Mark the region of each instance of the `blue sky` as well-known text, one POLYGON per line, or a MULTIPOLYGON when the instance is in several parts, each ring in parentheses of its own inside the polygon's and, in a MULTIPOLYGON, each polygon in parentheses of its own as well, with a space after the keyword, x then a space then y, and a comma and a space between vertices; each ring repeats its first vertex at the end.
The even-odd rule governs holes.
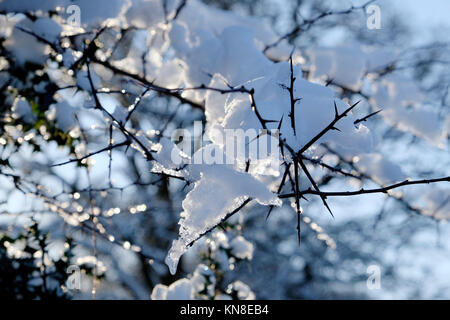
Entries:
MULTIPOLYGON (((374 4, 379 5, 381 12, 381 28, 384 28, 383 21, 383 15, 386 15, 394 11, 400 15, 403 20, 412 31, 413 35, 407 44, 411 46, 424 44, 433 40, 446 41, 450 41, 450 0, 377 0, 374 4)), ((320 41, 321 45, 332 46, 342 41, 343 36, 345 40, 345 34, 341 33, 343 30, 335 29, 334 31, 322 37, 320 41)), ((339 4, 342 5, 341 9, 350 7, 351 5, 358 6, 367 2, 369 0, 340 0, 339 4)))
POLYGON ((400 11, 404 12, 404 14, 411 17, 411 22, 419 26, 424 25, 439 26, 440 24, 448 26, 450 25, 450 0, 391 0, 389 1, 385 0, 381 0, 379 4, 388 3, 396 7, 400 11))
POLYGON ((408 23, 419 37, 415 38, 418 41, 424 40, 431 36, 443 37, 446 33, 443 31, 447 28, 448 40, 450 40, 450 0, 380 0, 376 2, 380 5, 382 15, 383 13, 383 6, 392 7, 405 18, 405 22, 408 23), (442 30, 442 34, 438 32, 442 30))

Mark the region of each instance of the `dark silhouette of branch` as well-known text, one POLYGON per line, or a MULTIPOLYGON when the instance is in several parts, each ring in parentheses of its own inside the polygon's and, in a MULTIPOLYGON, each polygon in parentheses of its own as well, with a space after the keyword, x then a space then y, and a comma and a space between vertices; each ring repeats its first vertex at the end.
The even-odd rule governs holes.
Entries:
POLYGON ((105 67, 110 70, 116 74, 119 74, 128 77, 137 81, 142 84, 146 87, 162 95, 175 98, 181 102, 188 104, 192 107, 204 111, 204 105, 193 101, 186 98, 182 97, 180 93, 154 84, 146 79, 142 76, 127 71, 114 66, 107 61, 103 61, 93 57, 92 61, 105 67))
MULTIPOLYGON (((311 183, 316 191, 320 192, 319 188, 317 184, 312 177, 308 170, 306 166, 301 159, 299 159, 299 163, 301 166, 301 167, 308 179, 311 183)), ((335 217, 334 216, 329 206, 326 201, 326 196, 322 196, 322 195, 320 196, 324 205, 333 217, 335 217)))
POLYGON ((127 140, 120 143, 109 145, 106 147, 96 151, 88 154, 82 157, 68 160, 67 161, 51 165, 50 167, 54 167, 61 166, 71 163, 76 162, 80 162, 95 155, 99 154, 106 151, 110 151, 113 149, 124 146, 129 146, 131 141, 127 140))
POLYGON ((310 19, 304 19, 302 23, 298 23, 288 32, 279 38, 274 42, 266 46, 263 51, 265 53, 270 49, 275 47, 280 44, 284 40, 289 40, 293 39, 302 31, 306 31, 310 29, 314 24, 323 19, 329 16, 336 15, 344 15, 349 14, 356 10, 363 10, 372 3, 377 0, 371 0, 361 5, 356 7, 352 5, 349 9, 338 11, 326 11, 321 13, 315 17, 310 19))
POLYGON ((326 128, 325 128, 314 137, 299 150, 297 154, 301 154, 307 150, 324 135, 329 131, 332 130, 338 130, 335 126, 337 122, 346 116, 347 116, 350 111, 356 106, 357 106, 360 101, 358 101, 345 110, 343 113, 339 114, 337 109, 336 102, 335 105, 335 116, 334 118, 326 128))
POLYGON ((318 159, 315 159, 307 157, 303 155, 302 154, 302 159, 306 160, 307 161, 320 166, 333 172, 339 173, 345 176, 360 179, 361 177, 362 176, 353 174, 350 172, 344 171, 343 169, 329 165, 318 159))
POLYGON ((368 120, 368 119, 382 111, 382 109, 376 111, 371 113, 364 117, 356 120, 354 122, 355 125, 361 122, 364 122, 368 120))
POLYGON ((232 211, 225 215, 227 216, 223 217, 219 223, 211 227, 201 234, 195 239, 188 244, 187 247, 190 247, 201 238, 212 231, 218 226, 220 225, 227 220, 232 216, 237 213, 242 209, 249 203, 250 203, 252 199, 251 198, 247 198, 242 204, 232 211))
POLYGON ((291 55, 289 60, 290 64, 290 82, 289 86, 287 86, 283 85, 283 88, 287 90, 289 92, 290 100, 290 107, 291 105, 289 116, 291 120, 291 126, 293 130, 294 136, 296 136, 295 114, 295 106, 297 102, 301 100, 301 98, 295 98, 294 95, 294 85, 296 78, 294 75, 293 66, 292 55, 291 55))
MULTIPOLYGON (((290 167, 291 167, 291 163, 285 163, 286 168, 285 169, 283 176, 277 191, 277 194, 280 194, 286 182, 286 179, 289 173, 290 167)), ((268 219, 274 207, 275 206, 271 205, 269 206, 269 210, 266 217, 266 221, 268 219)))
POLYGON ((293 160, 294 166, 294 177, 295 195, 295 199, 297 218, 297 227, 298 243, 300 246, 301 240, 301 223, 300 219, 301 213, 300 201, 299 182, 299 172, 298 161, 299 160, 295 159, 293 160))
POLYGON ((91 74, 89 65, 89 61, 87 64, 88 73, 87 71, 88 77, 88 78, 91 88, 91 92, 94 98, 95 104, 96 104, 96 108, 101 110, 110 117, 122 132, 125 136, 126 138, 130 138, 135 141, 140 148, 141 148, 145 155, 148 161, 153 160, 153 156, 151 155, 151 151, 146 148, 140 140, 133 134, 128 131, 123 124, 119 121, 109 112, 102 106, 99 99, 97 95, 97 91, 94 85, 91 74))
MULTIPOLYGON (((300 194, 304 195, 307 194, 317 195, 326 197, 331 196, 352 196, 368 194, 379 193, 386 193, 390 190, 398 188, 403 186, 414 185, 427 184, 443 182, 450 182, 450 176, 432 179, 414 180, 405 180, 401 182, 387 186, 379 188, 369 189, 362 189, 354 191, 329 191, 325 192, 314 190, 309 189, 301 191, 300 194)), ((284 194, 278 196, 282 199, 293 197, 297 195, 294 193, 284 194)))

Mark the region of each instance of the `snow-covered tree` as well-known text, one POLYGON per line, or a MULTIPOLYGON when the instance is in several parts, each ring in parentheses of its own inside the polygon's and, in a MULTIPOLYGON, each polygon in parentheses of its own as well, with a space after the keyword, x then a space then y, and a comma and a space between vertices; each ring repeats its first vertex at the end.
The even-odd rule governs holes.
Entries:
MULTIPOLYGON (((358 287, 347 293, 343 283, 357 282, 370 263, 385 264, 392 260, 393 248, 435 221, 450 219, 449 165, 448 144, 450 129, 449 100, 448 43, 436 41, 419 47, 404 46, 407 30, 394 16, 386 17, 386 30, 368 35, 366 10, 374 1, 358 5, 312 1, 216 1, 178 0, 0 1, 0 98, 2 103, 0 138, 1 224, 6 233, 17 236, 36 219, 40 229, 50 233, 52 241, 36 249, 42 255, 38 286, 48 287, 46 270, 58 261, 79 266, 84 272, 80 291, 62 286, 67 294, 80 298, 226 299, 285 298, 363 295, 358 287), (328 46, 322 41, 340 27, 348 38, 337 46, 328 46), (59 253, 68 239, 76 246, 69 258, 59 253), (377 226, 384 223, 392 226, 378 238, 377 226), (333 284, 328 291, 320 285, 333 277, 333 284), (367 238, 379 241, 379 250, 367 238), (333 268, 345 270, 336 275, 333 268), (272 20, 266 18, 271 8, 272 20)), ((6 251, 16 258, 37 255, 17 246, 6 251)))

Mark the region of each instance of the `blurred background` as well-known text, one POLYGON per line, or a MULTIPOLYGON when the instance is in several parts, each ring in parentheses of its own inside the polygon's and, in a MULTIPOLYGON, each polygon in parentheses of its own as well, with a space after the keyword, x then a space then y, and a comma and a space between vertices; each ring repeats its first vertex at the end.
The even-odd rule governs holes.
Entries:
MULTIPOLYGON (((229 284, 239 280, 247 285, 258 299, 450 299, 450 227, 448 223, 450 190, 447 186, 419 186, 405 189, 394 197, 380 194, 328 199, 335 217, 330 216, 320 201, 313 200, 302 204, 307 220, 302 232, 302 243, 299 248, 295 224, 295 212, 289 203, 274 209, 266 222, 267 207, 255 206, 237 215, 226 224, 194 245, 182 259, 178 272, 172 276, 163 262, 171 243, 177 236, 181 203, 189 189, 182 181, 152 175, 150 163, 136 150, 123 147, 108 153, 99 153, 83 161, 57 166, 53 165, 103 148, 121 133, 111 133, 102 116, 86 111, 77 112, 77 128, 71 128, 68 133, 56 129, 48 117, 52 96, 56 93, 74 105, 85 98, 81 89, 57 90, 51 85, 62 67, 58 60, 45 62, 45 72, 38 66, 12 68, 14 59, 7 55, 7 19, 17 14, 8 11, 8 0, 0 5, 2 28, 1 54, 8 60, 8 67, 2 66, 2 85, 9 79, 33 79, 31 96, 35 96, 34 114, 46 114, 39 126, 29 128, 23 123, 2 121, 1 137, 0 216, 0 284, 1 296, 17 298, 130 299, 148 299, 157 284, 169 285, 178 279, 196 274, 199 262, 214 272, 216 290, 226 292, 229 284), (220 254, 212 254, 224 233, 230 240, 241 234, 255 246, 251 260, 241 259, 225 251, 227 263, 222 263, 220 254), (82 274, 79 290, 71 290, 67 284, 71 264, 77 266, 82 274), (437 194, 445 200, 441 207, 428 209, 421 196, 426 193, 437 194), (46 276, 53 289, 42 287, 43 268, 46 276), (91 231, 98 222, 104 233, 91 231), (39 192, 44 189, 48 190, 45 197, 39 192), (44 90, 35 89, 44 83, 44 90)), ((384 72, 413 79, 415 84, 412 94, 421 93, 423 106, 439 115, 444 131, 450 129, 450 18, 450 2, 444 0, 414 1, 399 0, 374 2, 381 10, 381 29, 366 28, 367 13, 359 8, 347 13, 331 14, 297 32, 291 32, 296 26, 325 12, 338 12, 363 5, 367 1, 259 0, 203 0, 205 4, 245 16, 257 16, 272 27, 277 35, 291 34, 285 39, 303 53, 305 75, 317 48, 339 48, 374 47, 396 53, 396 61, 384 72)), ((387 124, 380 117, 372 117, 368 125, 376 134, 379 150, 411 177, 419 179, 449 175, 450 159, 448 134, 438 146, 418 135, 387 124)), ((139 108, 130 119, 130 127, 151 137, 180 128, 190 128, 194 120, 204 121, 203 112, 152 93, 143 99, 139 108)), ((117 94, 103 94, 102 103, 113 111, 116 104, 131 105, 142 92, 136 85, 96 67, 95 72, 112 85, 110 90, 122 91, 117 94)), ((106 32, 98 39, 106 49, 119 33, 123 42, 114 54, 116 59, 139 55, 148 50, 140 32, 131 28, 125 35, 123 30, 106 32)), ((349 101, 362 100, 361 114, 367 113, 373 101, 359 90, 350 91, 331 83, 338 96, 349 101)), ((361 187, 362 181, 330 177, 322 172, 320 184, 336 190, 361 187)), ((2 87, 2 114, 12 111, 11 82, 2 87)), ((331 161, 350 171, 354 169, 352 160, 335 154, 331 161)), ((361 180, 373 187, 377 185, 369 176, 361 180)), ((78 38, 68 38, 76 47, 78 38)), ((88 11, 80 1, 81 13, 88 11)), ((326 79, 315 79, 311 81, 326 83, 326 79)), ((34 20, 24 12, 25 19, 34 20)))

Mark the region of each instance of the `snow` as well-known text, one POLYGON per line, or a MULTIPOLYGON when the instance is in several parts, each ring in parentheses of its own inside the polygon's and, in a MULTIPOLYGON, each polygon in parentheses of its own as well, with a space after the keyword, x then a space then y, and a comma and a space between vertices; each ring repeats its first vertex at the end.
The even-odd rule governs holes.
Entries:
POLYGON ((151 296, 151 300, 192 300, 198 298, 198 293, 205 291, 212 296, 215 294, 215 285, 216 285, 214 272, 208 267, 205 265, 201 264, 198 265, 190 278, 183 278, 174 282, 169 286, 158 284, 154 287, 151 296))
POLYGON ((21 97, 17 97, 14 101, 12 108, 13 114, 16 118, 22 118, 25 122, 29 123, 33 123, 36 121, 37 117, 33 112, 29 103, 25 98, 21 97))
POLYGON ((165 137, 160 139, 159 144, 154 146, 153 149, 158 151, 153 154, 157 164, 161 164, 164 169, 175 169, 180 168, 185 160, 189 157, 183 153, 172 141, 165 137))
MULTIPOLYGON (((384 109, 380 114, 387 123, 403 131, 408 131, 427 140, 428 142, 437 146, 442 146, 444 137, 438 114, 420 105, 423 101, 424 95, 413 80, 404 76, 391 74, 383 76, 381 80, 376 78, 365 78, 371 88, 369 94, 376 109, 384 109)), ((396 62, 399 57, 397 50, 386 48, 381 49, 369 48, 354 44, 349 44, 345 46, 309 48, 306 53, 310 60, 307 65, 310 69, 312 79, 317 81, 321 79, 332 79, 335 83, 352 90, 358 91, 363 89, 363 79, 366 73, 375 73, 396 62)))
POLYGON ((255 295, 247 285, 241 281, 235 281, 227 286, 226 292, 227 294, 219 292, 220 288, 216 288, 216 279, 213 271, 205 265, 199 264, 193 273, 190 277, 177 280, 168 286, 157 284, 153 289, 151 296, 151 300, 192 300, 200 298, 200 293, 206 291, 208 296, 213 296, 219 300, 230 300, 231 298, 230 294, 236 294, 240 300, 251 300, 255 299, 255 295))
MULTIPOLYGON (((243 84, 247 81, 264 75, 265 71, 272 63, 264 56, 258 43, 271 44, 276 38, 273 32, 260 21, 241 17, 227 12, 209 8, 197 1, 190 1, 181 12, 176 22, 172 23, 169 33, 170 42, 178 58, 183 61, 184 77, 184 82, 187 87, 210 83, 210 76, 219 73, 226 79, 228 84, 235 86, 243 84)), ((187 93, 200 100, 206 92, 198 92, 187 93)))
POLYGON ((213 296, 215 294, 215 290, 216 280, 214 272, 210 268, 203 264, 199 264, 195 270, 190 280, 194 289, 198 293, 203 291, 207 291, 209 295, 213 296))
MULTIPOLYGON (((46 58, 45 53, 46 45, 40 42, 34 37, 26 33, 18 28, 13 28, 10 37, 8 37, 4 43, 6 49, 11 51, 17 63, 22 65, 26 62, 30 62, 38 64, 44 63, 46 58)), ((24 19, 20 21, 15 25, 29 31, 33 31, 34 23, 27 19, 24 19)))
MULTIPOLYGON (((213 22, 210 18, 212 10, 195 1, 191 1, 181 12, 179 18, 168 26, 168 40, 175 57, 164 62, 158 58, 151 63, 156 67, 156 83, 174 88, 204 85, 215 88, 225 89, 240 86, 253 90, 257 110, 263 119, 275 121, 267 124, 268 129, 275 130, 283 118, 280 129, 281 137, 294 151, 298 151, 335 119, 335 104, 340 115, 348 108, 349 104, 337 98, 332 89, 303 78, 301 68, 294 64, 294 98, 300 99, 295 105, 294 131, 290 120, 291 102, 287 89, 290 85, 290 66, 288 62, 273 63, 261 51, 261 39, 266 39, 265 44, 271 43, 269 33, 265 28, 255 28, 234 15, 221 12, 216 15, 213 22)), ((276 197, 262 182, 261 174, 268 171, 274 177, 279 176, 279 169, 267 170, 267 165, 274 162, 274 158, 258 159, 250 156, 252 165, 248 173, 242 172, 246 162, 235 159, 234 165, 214 165, 208 160, 217 161, 226 151, 226 142, 223 138, 226 129, 251 130, 263 128, 251 106, 250 96, 246 92, 222 94, 218 92, 205 90, 190 90, 182 93, 185 97, 198 101, 204 100, 207 125, 205 137, 212 142, 195 153, 191 160, 198 156, 208 163, 200 165, 189 164, 183 170, 175 171, 183 163, 189 163, 188 157, 179 157, 181 152, 166 140, 162 139, 155 156, 154 172, 169 170, 195 184, 185 198, 180 223, 180 238, 173 243, 166 260, 173 274, 180 257, 187 249, 189 244, 216 224, 249 197, 266 204, 276 203, 276 197), (253 186, 253 191, 248 191, 249 186, 253 186)), ((373 151, 374 143, 370 130, 363 124, 354 125, 356 118, 351 112, 334 126, 340 131, 332 130, 321 137, 307 152, 314 154, 316 145, 325 142, 348 155, 358 157, 357 165, 364 172, 371 175, 381 183, 401 180, 404 176, 400 168, 373 151)), ((310 48, 312 78, 332 77, 336 82, 356 90, 361 88, 364 74, 389 63, 390 52, 372 50, 355 46, 334 48, 310 48)), ((373 82, 374 102, 384 108, 383 116, 400 128, 407 129, 435 141, 439 128, 430 114, 422 110, 412 111, 405 108, 408 102, 420 98, 420 94, 410 95, 411 88, 402 86, 403 80, 397 82, 386 76, 386 82, 373 82), (418 124, 416 119, 420 116, 425 120, 418 124)), ((158 20, 151 18, 145 26, 158 30, 156 26, 158 20)))
POLYGON ((156 285, 153 289, 151 296, 152 300, 193 300, 193 289, 191 281, 187 279, 181 279, 168 286, 168 287, 160 284, 156 285))
POLYGON ((437 220, 446 220, 450 219, 450 193, 449 189, 442 189, 436 188, 433 190, 426 191, 424 195, 422 196, 422 200, 426 202, 425 211, 425 215, 431 216, 437 220))
POLYGON ((59 23, 58 23, 52 19, 48 18, 41 18, 36 20, 33 24, 33 26, 32 31, 38 35, 42 37, 51 42, 56 42, 62 30, 62 28, 59 23))
POLYGON ((80 7, 80 16, 82 25, 110 25, 110 22, 115 18, 119 16, 125 8, 127 1, 119 0, 96 0, 95 2, 90 0, 77 0, 75 4, 80 7), (97 9, 101 7, 101 10, 97 9))
MULTIPOLYGON (((205 104, 206 130, 202 138, 210 143, 196 151, 194 155, 184 153, 166 136, 154 142, 139 132, 136 137, 154 158, 152 172, 170 174, 186 180, 193 186, 182 202, 183 211, 180 215, 178 239, 174 240, 165 261, 174 275, 180 258, 196 240, 218 224, 245 201, 251 199, 260 204, 280 206, 281 202, 272 187, 279 182, 280 174, 279 151, 266 157, 250 154, 250 168, 245 170, 246 160, 234 155, 232 164, 217 163, 218 159, 228 156, 224 132, 229 129, 249 132, 263 129, 255 111, 264 119, 273 121, 266 125, 271 131, 280 127, 280 135, 284 142, 297 152, 335 119, 335 105, 340 115, 350 106, 349 102, 336 98, 336 91, 319 83, 327 78, 354 91, 367 90, 372 108, 384 110, 379 114, 389 125, 422 138, 434 146, 442 147, 446 138, 438 113, 424 105, 424 95, 411 79, 397 75, 389 75, 378 78, 375 72, 399 58, 395 50, 366 48, 355 44, 330 48, 321 47, 309 48, 304 52, 294 51, 293 83, 294 98, 298 98, 292 113, 288 88, 291 84, 291 67, 287 60, 293 49, 285 41, 265 54, 261 51, 265 46, 274 43, 278 37, 264 21, 209 7, 199 1, 189 0, 176 20, 171 21, 178 1, 166 1, 166 13, 160 0, 98 0, 79 0, 83 27, 113 23, 123 26, 131 25, 142 30, 134 30, 124 40, 124 46, 111 55, 113 65, 136 74, 144 72, 151 82, 169 89, 194 87, 202 85, 220 89, 243 86, 248 90, 253 89, 256 110, 252 110, 252 102, 247 92, 222 93, 209 90, 180 90, 182 96, 205 104), (303 77, 302 67, 309 67, 309 78, 303 77), (303 56, 310 58, 307 64, 303 65, 303 56), (201 163, 194 163, 197 158, 203 159, 201 163), (284 60, 275 64, 272 60, 284 60), (368 72, 372 76, 363 79, 368 72)), ((362 123, 355 125, 356 116, 352 112, 335 125, 338 130, 329 131, 307 150, 308 156, 317 156, 319 143, 326 143, 351 159, 359 170, 383 185, 404 180, 407 176, 400 166, 390 161, 385 155, 374 150, 374 138, 369 128, 362 123)), ((16 24, 52 42, 56 42, 63 29, 56 19, 39 16, 35 22, 21 15, 20 18, 1 17, 2 33, 6 35, 5 48, 10 51, 20 65, 29 62, 45 64, 49 47, 17 28, 13 28, 16 24)), ((197 291, 201 291, 212 272, 202 265, 194 273, 191 279, 180 279, 169 286, 157 285, 152 292, 152 299, 192 299, 197 291)), ((52 106, 52 118, 61 131, 70 131, 77 125, 74 116, 80 109, 69 103, 69 95, 64 97, 52 106)), ((437 219, 448 219, 450 210, 446 190, 428 192, 420 199, 426 206, 426 214, 437 219)), ((32 1, 0 2, 0 10, 19 11, 64 7, 72 3, 67 0, 44 0, 37 5, 32 1)), ((224 240, 217 245, 231 250, 232 255, 240 259, 253 259, 254 245, 239 235, 230 241, 223 235, 224 240)), ((31 124, 37 120, 26 98, 17 97, 12 106, 13 116, 31 124)), ((124 125, 128 113, 127 108, 117 105, 118 100, 102 94, 98 99, 114 111, 112 116, 124 125)), ((247 285, 238 281, 230 285, 229 292, 236 291, 240 299, 250 299, 255 297, 247 285)), ((92 88, 84 68, 76 72, 76 84, 82 91, 91 92, 92 88)), ((67 48, 62 55, 62 61, 67 69, 81 53, 67 48)), ((91 74, 95 89, 102 89, 102 75, 93 67, 91 74)), ((65 81, 62 76, 51 70, 47 72, 58 85, 65 81)), ((83 144, 75 146, 77 154, 87 154, 87 147, 83 144)), ((142 147, 132 140, 132 146, 142 152, 142 147)), ((126 83, 118 83, 119 88, 134 87, 126 83)), ((93 104, 83 97, 80 105, 93 104)), ((256 141, 245 146, 247 152, 256 141)), ((36 86, 35 90, 42 90, 42 86, 36 86)))
POLYGON ((68 49, 64 51, 62 55, 64 65, 66 68, 70 68, 76 60, 73 54, 72 50, 68 49))
MULTIPOLYGON (((290 86, 290 70, 289 63, 284 63, 273 64, 264 77, 252 81, 249 86, 255 89, 255 99, 258 110, 264 119, 274 120, 278 122, 268 124, 269 129, 277 129, 278 123, 283 116, 283 121, 280 129, 281 139, 286 139, 286 143, 296 151, 300 149, 321 131, 328 126, 335 116, 334 103, 336 103, 339 113, 344 112, 349 106, 341 100, 335 99, 333 91, 329 88, 310 82, 302 78, 301 71, 298 67, 294 67, 294 75, 296 79, 294 86, 294 95, 301 100, 296 103, 295 111, 296 115, 295 120, 296 136, 294 133, 289 116, 291 108, 288 91, 283 86, 290 86)), ((336 126, 341 131, 331 131, 321 138, 318 143, 332 141, 347 148, 362 151, 369 151, 371 147, 371 139, 369 131, 363 124, 356 128, 352 123, 357 119, 350 114, 339 122, 336 126)), ((225 106, 225 115, 222 126, 227 129, 240 128, 246 130, 252 128, 262 128, 255 114, 250 107, 250 101, 248 97, 244 98, 242 94, 234 99, 229 99, 225 106)))
MULTIPOLYGON (((147 29, 153 27, 158 24, 164 22, 164 10, 162 5, 160 1, 156 0, 133 0, 125 14, 126 21, 133 26, 137 28, 147 29)), ((166 5, 169 13, 173 10, 175 1, 166 1, 166 5)))
POLYGON ((180 224, 179 239, 175 240, 166 258, 166 262, 169 267, 172 274, 176 273, 176 268, 181 255, 186 252, 191 242, 195 240, 202 234, 219 223, 224 217, 242 204, 246 199, 250 198, 264 205, 281 205, 281 202, 276 195, 269 191, 266 186, 247 173, 238 172, 226 166, 205 166, 202 171, 200 180, 195 183, 194 187, 187 195, 182 204, 183 210, 182 217, 179 223, 180 224))
POLYGON ((236 257, 240 259, 246 259, 251 260, 253 256, 253 254, 254 248, 252 243, 248 241, 243 237, 242 236, 238 236, 233 239, 230 244, 231 249, 231 253, 236 257))
POLYGON ((240 300, 253 300, 255 299, 255 295, 251 290, 248 285, 247 285, 241 281, 238 280, 229 285, 228 289, 227 287, 227 292, 231 293, 232 292, 236 292, 239 299, 240 300))
POLYGON ((70 105, 67 101, 62 101, 52 106, 55 110, 56 123, 58 128, 59 129, 65 132, 67 132, 74 128, 77 124, 75 116, 76 116, 78 110, 70 105))
POLYGON ((407 177, 403 172, 400 166, 390 161, 384 156, 378 153, 370 153, 368 154, 362 154, 354 158, 354 162, 359 171, 369 176, 374 178, 376 182, 380 183, 381 185, 385 185, 397 182, 404 181, 407 177))
MULTIPOLYGON (((222 33, 225 28, 232 26, 238 26, 247 28, 252 30, 255 36, 255 41, 260 51, 267 45, 272 44, 279 38, 266 22, 258 18, 241 16, 235 13, 210 7, 197 0, 190 0, 180 14, 177 20, 182 22, 188 25, 193 34, 208 33, 215 35, 222 33)), ((273 60, 280 60, 287 59, 292 49, 284 40, 279 45, 268 52, 273 60)))
POLYGON ((179 88, 182 84, 182 78, 183 70, 181 64, 178 60, 174 59, 174 60, 168 62, 162 65, 158 70, 155 75, 155 83, 163 87, 171 89, 179 88))
POLYGON ((425 139, 431 144, 439 146, 443 143, 444 136, 441 124, 439 120, 439 116, 436 112, 428 110, 418 105, 423 99, 423 95, 418 87, 413 81, 403 77, 391 75, 385 77, 378 83, 373 84, 373 94, 372 98, 377 105, 384 109, 380 114, 387 122, 403 131, 409 131, 414 134, 425 139))
MULTIPOLYGON (((88 92, 92 90, 88 75, 88 72, 84 71, 78 71, 76 77, 77 81, 77 85, 82 89, 88 92)), ((91 70, 90 74, 94 88, 96 89, 100 89, 101 87, 101 81, 100 77, 97 76, 93 70, 91 70)))
POLYGON ((343 47, 321 48, 323 47, 314 48, 307 51, 307 53, 311 59, 310 63, 312 64, 311 75, 314 78, 318 78, 325 77, 354 90, 358 90, 362 84, 363 73, 365 72, 366 64, 366 60, 360 48, 350 45, 343 47))
POLYGON ((123 125, 125 125, 125 124, 128 114, 127 110, 124 107, 120 106, 116 106, 113 113, 112 112, 112 117, 116 120, 123 125))

